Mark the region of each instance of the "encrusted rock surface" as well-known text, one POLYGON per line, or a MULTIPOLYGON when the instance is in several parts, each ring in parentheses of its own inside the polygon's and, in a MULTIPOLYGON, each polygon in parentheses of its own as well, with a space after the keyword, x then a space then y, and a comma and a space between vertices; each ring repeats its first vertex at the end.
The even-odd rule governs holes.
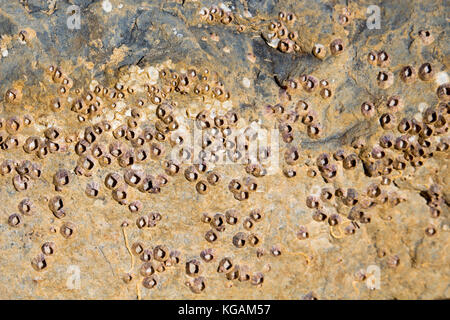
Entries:
POLYGON ((232 1, 18 0, 0 2, 0 282, 0 299, 428 299, 449 298, 449 182, 448 155, 449 86, 448 3, 444 1, 298 1, 250 0, 232 1), (368 28, 368 9, 372 4, 380 8, 380 29, 368 28), (196 153, 199 128, 203 128, 205 152, 196 153), (268 148, 257 142, 261 133, 271 133, 268 148), (257 157, 252 157, 253 146, 259 146, 257 157), (225 155, 226 163, 212 161, 225 155), (199 164, 199 155, 208 156, 199 164))

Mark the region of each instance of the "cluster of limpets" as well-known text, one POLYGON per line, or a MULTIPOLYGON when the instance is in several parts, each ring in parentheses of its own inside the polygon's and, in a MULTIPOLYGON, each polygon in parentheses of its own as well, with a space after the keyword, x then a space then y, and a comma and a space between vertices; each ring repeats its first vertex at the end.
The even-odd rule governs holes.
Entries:
POLYGON ((284 53, 288 53, 297 52, 301 51, 298 32, 297 32, 295 27, 296 17, 294 13, 282 11, 278 13, 278 19, 271 21, 267 27, 267 30, 263 31, 262 35, 267 44, 271 47, 276 48, 280 51, 284 53))
MULTIPOLYGON (((295 103, 285 107, 281 104, 271 105, 266 105, 265 110, 266 116, 277 120, 281 136, 283 140, 286 144, 290 144, 294 141, 296 129, 306 127, 304 130, 311 139, 318 139, 323 136, 324 128, 320 121, 319 114, 314 108, 311 102, 308 103, 305 98, 298 98, 295 103)), ((329 99, 332 95, 332 89, 327 80, 323 79, 319 81, 317 78, 311 75, 303 75, 298 79, 291 78, 287 80, 285 86, 286 92, 293 101, 304 92, 309 96, 312 92, 319 91, 315 89, 321 87, 319 95, 324 99, 329 99)))
MULTIPOLYGON (((283 53, 303 53, 308 52, 307 45, 303 43, 299 34, 301 32, 299 27, 303 22, 298 20, 295 14, 291 12, 280 11, 278 14, 277 19, 270 21, 266 28, 261 31, 261 34, 267 45, 278 50, 283 53)), ((333 40, 329 43, 328 49, 321 43, 316 43, 310 52, 318 59, 323 60, 326 56, 328 51, 334 56, 342 54, 345 47, 343 40, 338 38, 333 40)), ((343 15, 342 16, 347 18, 349 22, 349 15, 343 15)))
MULTIPOLYGON (((366 224, 372 222, 372 212, 376 206, 384 205, 385 208, 394 207, 406 200, 394 191, 389 191, 383 190, 382 186, 376 183, 371 183, 365 190, 359 191, 353 188, 345 188, 322 187, 313 194, 308 195, 305 203, 308 208, 313 210, 312 217, 314 221, 328 223, 333 229, 340 229, 340 233, 339 238, 343 233, 346 235, 352 235, 360 228, 360 224, 366 224)), ((323 154, 319 161, 324 162, 326 158, 323 154)), ((389 215, 386 219, 393 219, 389 215)))
MULTIPOLYGON (((301 30, 300 28, 303 22, 299 20, 294 12, 284 11, 280 11, 275 19, 271 19, 270 23, 257 23, 251 22, 240 15, 233 14, 228 8, 215 6, 208 8, 203 8, 198 12, 201 21, 210 24, 220 23, 224 25, 231 25, 236 26, 238 32, 243 32, 247 30, 260 33, 266 44, 270 47, 275 48, 281 52, 289 54, 290 53, 302 54, 306 52, 311 53, 318 59, 323 60, 327 55, 328 50, 333 56, 339 55, 344 51, 345 45, 342 39, 335 39, 330 42, 327 49, 322 43, 315 43, 311 50, 307 48, 307 44, 302 41, 300 36, 301 30)), ((342 25, 347 25, 351 20, 351 11, 342 9, 342 13, 339 17, 338 22, 342 25)))
POLYGON ((227 8, 222 8, 217 6, 213 6, 209 8, 204 7, 200 9, 199 14, 202 20, 212 24, 213 23, 220 23, 224 25, 228 25, 234 21, 234 16, 232 12, 227 8))
MULTIPOLYGON (((212 215, 204 212, 201 217, 201 221, 210 225, 211 229, 205 233, 205 240, 209 243, 214 243, 218 238, 220 234, 230 227, 235 227, 241 223, 243 229, 248 232, 238 231, 232 235, 231 242, 234 247, 239 249, 248 246, 257 248, 256 254, 260 257, 260 253, 263 249, 259 248, 262 242, 260 237, 253 230, 256 223, 262 221, 264 215, 261 209, 252 209, 247 217, 243 218, 242 221, 238 210, 234 209, 229 209, 224 214, 218 213, 212 215)), ((200 252, 200 259, 191 259, 186 264, 186 274, 191 277, 198 277, 192 282, 185 283, 195 292, 199 291, 198 282, 202 281, 202 291, 206 284, 205 277, 199 277, 201 273, 203 263, 209 264, 216 261, 218 262, 216 270, 219 273, 224 273, 226 279, 230 281, 239 280, 240 282, 247 281, 256 286, 262 285, 264 278, 264 274, 259 271, 252 271, 246 264, 238 264, 232 261, 231 257, 217 257, 213 248, 206 248, 200 252)), ((227 282, 227 287, 232 286, 232 282, 227 282)))
MULTIPOLYGON (((227 229, 227 225, 232 226, 236 225, 241 222, 242 228, 249 232, 253 230, 256 223, 260 222, 265 217, 261 209, 255 209, 251 210, 248 216, 241 221, 238 210, 234 209, 229 209, 224 214, 218 213, 211 215, 207 213, 203 213, 201 220, 203 222, 210 225, 211 229, 205 233, 205 238, 207 242, 212 243, 218 239, 218 235, 227 229)), ((240 248, 248 244, 252 246, 257 246, 261 243, 260 236, 254 233, 248 233, 238 232, 233 238, 232 242, 235 247, 240 248)))
MULTIPOLYGON (((320 176, 326 185, 330 183, 330 187, 306 198, 306 206, 314 210, 313 219, 317 221, 327 221, 331 227, 342 225, 344 230, 341 234, 351 235, 360 228, 359 224, 371 222, 370 212, 379 204, 395 206, 406 200, 389 186, 393 180, 411 167, 416 168, 423 166, 426 161, 434 156, 444 157, 449 148, 448 128, 449 106, 448 91, 449 83, 442 84, 433 89, 433 84, 437 72, 431 63, 425 62, 418 67, 411 65, 402 67, 397 75, 388 70, 392 62, 392 56, 384 50, 368 52, 367 59, 370 64, 379 68, 376 80, 381 89, 389 89, 393 84, 396 76, 406 85, 413 85, 415 81, 420 81, 430 83, 431 90, 435 90, 438 101, 435 106, 421 109, 419 113, 411 117, 405 117, 404 107, 409 105, 408 97, 394 94, 374 101, 364 101, 360 106, 362 117, 378 123, 380 128, 375 135, 378 140, 374 143, 368 143, 363 136, 355 138, 350 145, 329 153, 320 154, 313 165, 307 163, 300 147, 296 143, 296 123, 307 125, 307 133, 310 138, 319 138, 323 129, 320 123, 318 114, 301 95, 319 92, 321 98, 326 99, 332 97, 332 90, 327 79, 320 80, 311 75, 302 75, 298 78, 290 78, 279 84, 288 98, 289 104, 266 105, 264 112, 267 116, 276 120, 282 139, 286 144, 283 150, 283 174, 289 178, 294 178, 305 163, 308 167, 307 176, 313 178, 320 176), (368 184, 366 190, 358 190, 351 188, 341 188, 336 180, 339 175, 350 176, 350 170, 360 170, 362 175, 377 180, 368 184), (345 211, 341 207, 349 207, 345 211)), ((336 39, 330 46, 330 50, 333 55, 339 55, 344 48, 342 40, 336 39)), ((425 46, 433 41, 431 32, 422 30, 417 34, 425 46)), ((432 215, 439 216, 440 205, 431 205, 432 215)), ((437 231, 433 226, 426 230, 428 235, 432 235, 437 231)), ((340 18, 343 23, 349 20, 345 11, 340 18)), ((299 237, 306 238, 308 233, 305 228, 299 237)))
MULTIPOLYGON (((20 228, 30 216, 47 214, 58 223, 62 242, 71 239, 81 227, 67 220, 74 218, 75 207, 67 208, 70 197, 67 190, 74 185, 83 183, 79 193, 93 201, 114 200, 113 205, 124 210, 133 223, 123 222, 122 227, 127 247, 132 257, 132 268, 122 276, 126 284, 138 277, 140 285, 147 289, 158 288, 163 273, 182 264, 188 280, 184 283, 194 293, 204 292, 207 282, 206 270, 213 265, 216 272, 224 274, 228 286, 232 286, 232 281, 249 282, 258 287, 263 285, 265 274, 240 262, 238 257, 226 254, 218 256, 215 246, 225 238, 231 249, 240 252, 251 249, 258 259, 265 255, 264 245, 274 258, 282 255, 281 246, 264 243, 263 231, 257 227, 263 224, 265 213, 263 209, 253 208, 242 218, 239 208, 200 216, 207 227, 199 240, 209 247, 182 262, 183 252, 163 244, 145 245, 138 240, 129 247, 125 229, 129 227, 142 234, 160 226, 167 218, 166 212, 148 209, 145 200, 158 201, 171 183, 183 181, 199 199, 225 191, 234 204, 241 205, 259 190, 269 170, 266 161, 277 151, 268 146, 261 146, 254 155, 250 151, 254 145, 259 145, 258 129, 244 122, 264 123, 245 118, 245 110, 233 108, 233 102, 239 102, 213 67, 187 66, 171 62, 143 69, 133 66, 126 71, 120 70, 116 82, 109 86, 103 85, 94 80, 84 89, 60 66, 53 64, 45 68, 48 105, 38 108, 36 120, 31 116, 34 106, 28 105, 27 89, 18 83, 4 93, 0 122, 0 171, 3 181, 9 181, 22 199, 6 220, 10 228, 20 228), (26 194, 44 174, 51 177, 51 192, 40 198, 33 199, 26 194), (222 163, 238 165, 232 178, 220 168, 222 163), (194 144, 200 146, 200 153, 195 153, 191 138, 193 130, 199 130, 202 134, 194 144), (56 167, 47 166, 51 157, 69 160, 56 167), (45 202, 44 210, 36 210, 37 201, 45 202), (40 110, 50 110, 52 115, 39 114, 40 110), (135 270, 134 260, 141 261, 135 270)), ((280 154, 281 170, 275 173, 292 182, 302 176, 314 185, 302 201, 310 210, 312 225, 326 225, 335 239, 354 235, 364 224, 373 223, 376 213, 395 207, 407 200, 392 181, 421 167, 434 156, 447 158, 449 149, 448 124, 450 108, 450 83, 433 86, 437 71, 433 64, 425 61, 392 69, 394 59, 386 49, 367 52, 367 62, 380 90, 391 88, 399 81, 406 86, 413 86, 419 81, 429 84, 438 102, 433 106, 422 109, 413 116, 406 116, 405 106, 409 105, 408 96, 393 94, 374 100, 363 98, 358 103, 358 117, 374 125, 376 132, 366 139, 363 135, 336 150, 321 151, 313 156, 303 151, 298 137, 302 134, 310 141, 320 143, 325 131, 319 105, 315 106, 314 101, 332 101, 334 97, 333 81, 311 74, 290 77, 278 84, 286 100, 256 106, 265 123, 276 127, 283 142, 280 154), (363 177, 364 187, 360 188, 346 184, 356 175, 363 177)), ((298 34, 300 20, 293 12, 281 11, 276 18, 258 29, 269 46, 284 53, 303 52, 324 61, 328 51, 335 57, 345 52, 345 41, 337 37, 326 46, 319 44, 305 51, 298 34)), ((242 32, 245 20, 220 6, 200 9, 199 18, 208 24, 237 25, 242 32)), ((447 205, 442 187, 435 183, 420 193, 426 200, 432 218, 439 218, 447 205)), ((31 267, 38 271, 45 269, 59 242, 56 238, 40 245, 40 252, 31 259, 31 267)), ((312 232, 310 226, 300 225, 293 236, 305 242, 312 232)), ((417 35, 425 46, 434 42, 431 31, 420 30, 417 35)), ((345 27, 352 19, 352 12, 343 9, 337 21, 345 27)), ((31 31, 22 30, 17 37, 20 41, 27 42, 35 36, 31 31)), ((395 267, 401 262, 396 254, 387 259, 388 266, 395 267)), ((430 225, 425 230, 427 237, 438 233, 437 227, 430 225)), ((380 218, 391 220, 390 214, 380 218)), ((306 298, 315 298, 311 292, 306 298)), ((56 226, 50 232, 57 233, 56 226)))
MULTIPOLYGON (((354 139, 350 147, 337 150, 332 154, 324 153, 317 156, 315 164, 308 170, 308 176, 314 178, 320 174, 325 183, 332 183, 329 187, 323 188, 306 198, 306 206, 314 210, 313 219, 317 221, 327 221, 330 226, 343 225, 345 235, 352 235, 359 227, 359 223, 371 223, 370 212, 378 205, 384 205, 395 206, 406 200, 389 186, 393 180, 409 168, 415 168, 423 166, 426 161, 436 155, 445 156, 449 146, 449 142, 447 134, 448 128, 449 107, 448 102, 439 102, 436 107, 430 107, 426 109, 416 118, 401 118, 396 115, 401 113, 404 101, 400 96, 391 96, 384 102, 379 100, 376 105, 371 102, 362 102, 361 111, 364 116, 371 118, 377 113, 383 113, 379 119, 379 123, 381 128, 378 140, 375 144, 369 144, 362 138, 354 139), (357 190, 353 188, 339 188, 335 180, 340 170, 345 177, 347 171, 356 170, 360 170, 364 176, 377 180, 372 183, 368 184, 366 190, 357 190), (343 211, 342 206, 349 208, 343 211)), ((287 165, 284 170, 286 176, 293 179, 297 174, 298 168, 297 163, 301 162, 300 151, 296 146, 286 149, 284 158, 287 165)), ((438 217, 441 210, 442 200, 439 194, 437 185, 433 185, 430 190, 424 191, 424 195, 430 207, 432 217, 438 217)), ((437 231, 432 227, 431 236, 437 231)))
MULTIPOLYGON (((206 287, 207 283, 204 270, 209 266, 216 263, 215 270, 219 273, 224 273, 226 279, 230 281, 237 280, 241 282, 248 281, 255 286, 262 286, 264 279, 264 273, 257 271, 252 271, 248 265, 235 263, 230 257, 218 257, 213 248, 206 248, 200 252, 198 258, 190 258, 185 263, 185 273, 188 278, 185 284, 193 293, 201 293, 206 287)), ((140 285, 147 289, 151 289, 158 287, 163 273, 180 263, 181 255, 180 251, 174 249, 170 249, 165 245, 158 245, 147 248, 141 241, 135 241, 129 249, 131 254, 139 259, 141 263, 136 273, 133 261, 130 270, 122 275, 122 280, 126 283, 130 283, 136 277, 140 279, 140 285)), ((218 213, 212 216, 206 213, 202 214, 201 221, 209 224, 212 229, 205 234, 205 240, 210 243, 217 241, 217 236, 216 232, 224 232, 227 225, 234 226, 241 222, 241 217, 236 209, 229 209, 224 214, 218 213)), ((260 237, 254 233, 236 232, 232 237, 231 242, 234 247, 238 248, 242 248, 247 245, 254 247, 259 247, 261 243, 260 237)), ((260 222, 264 216, 263 212, 259 209, 253 209, 242 221, 242 226, 246 231, 251 231, 256 223, 260 222)), ((275 246, 270 250, 275 257, 281 253, 275 246)), ((264 250, 260 248, 255 252, 259 258, 263 255, 264 250)), ((232 282, 227 282, 226 287, 232 286, 232 282)), ((128 227, 127 223, 123 223, 122 227, 128 227)), ((139 229, 143 227, 138 225, 139 229)))
MULTIPOLYGON (((204 7, 199 10, 198 15, 200 18, 200 22, 210 24, 216 24, 231 25, 236 27, 238 32, 242 32, 246 31, 259 33, 268 46, 274 48, 283 53, 290 54, 298 54, 311 53, 317 58, 321 60, 326 58, 328 50, 332 56, 337 56, 343 53, 345 45, 342 39, 338 38, 331 41, 326 48, 322 43, 315 43, 312 48, 309 48, 307 43, 302 41, 301 36, 301 28, 305 21, 299 20, 294 12, 286 11, 279 11, 275 19, 270 19, 270 23, 264 22, 257 23, 249 18, 252 16, 247 13, 243 17, 239 14, 235 14, 228 8, 224 6, 213 6, 209 8, 204 7)), ((344 26, 351 22, 352 13, 347 9, 343 9, 338 18, 338 23, 344 26)))
POLYGON ((141 263, 138 267, 138 272, 135 272, 134 267, 122 276, 122 280, 126 283, 131 282, 135 277, 142 278, 141 283, 142 286, 147 289, 151 289, 155 287, 159 284, 161 275, 169 269, 180 263, 180 252, 174 249, 170 249, 165 245, 158 245, 146 248, 142 242, 137 241, 133 243, 130 249, 132 255, 137 257, 141 263))
MULTIPOLYGON (((67 152, 75 154, 77 158, 74 168, 57 168, 52 174, 53 194, 45 198, 49 212, 58 219, 63 219, 68 215, 64 191, 78 176, 90 179, 85 186, 83 195, 94 199, 102 197, 109 191, 111 198, 119 204, 127 207, 130 212, 139 214, 134 223, 138 229, 155 227, 162 217, 159 212, 142 213, 144 205, 138 194, 159 194, 172 177, 183 171, 188 182, 195 182, 195 189, 200 194, 204 194, 223 180, 219 173, 207 168, 218 160, 215 153, 224 152, 233 163, 245 156, 251 139, 256 137, 247 129, 243 145, 238 142, 232 132, 240 116, 234 111, 222 112, 202 110, 193 117, 194 125, 203 132, 201 143, 204 150, 214 144, 219 147, 199 153, 195 166, 182 164, 194 160, 194 154, 183 134, 171 134, 181 127, 177 122, 180 114, 179 102, 173 97, 190 95, 204 102, 209 99, 224 102, 230 97, 222 81, 205 69, 200 72, 193 68, 179 73, 163 67, 158 73, 159 84, 150 81, 140 86, 117 83, 112 89, 95 83, 87 89, 74 88, 73 80, 60 67, 52 65, 46 71, 51 88, 55 90, 48 109, 57 114, 68 111, 81 125, 80 129, 68 131, 55 123, 46 126, 45 130, 27 137, 14 135, 21 133, 22 128, 35 124, 30 116, 14 116, 1 121, 3 150, 15 149, 40 159, 67 152), (176 147, 179 151, 173 160, 164 157, 176 147), (145 167, 150 162, 156 165, 157 170, 150 172, 145 167), (103 180, 99 180, 97 174, 106 170, 103 180), (149 104, 154 111, 149 114, 148 109, 149 104)), ((166 268, 178 264, 180 260, 178 251, 169 251, 165 246, 157 246, 151 249, 144 249, 140 243, 135 243, 132 248, 133 254, 138 254, 143 263, 139 270, 142 286, 148 289, 156 287, 159 281, 154 272, 164 272, 166 268)), ((12 182, 17 191, 28 190, 32 181, 42 175, 40 164, 25 160, 21 161, 3 160, 1 174, 7 176, 13 173, 12 182)), ((246 200, 250 192, 256 191, 257 184, 254 178, 246 177, 239 181, 231 181, 229 189, 237 200, 246 200)), ((53 255, 56 245, 53 241, 42 244, 42 252, 31 260, 32 267, 38 271, 46 269, 48 256, 53 255)), ((13 227, 20 227, 24 215, 32 213, 33 203, 27 198, 19 204, 19 213, 10 215, 7 222, 13 227)), ((244 273, 248 268, 235 265, 232 275, 226 275, 231 279, 241 273, 240 281, 249 280, 255 285, 263 284, 263 276, 259 273, 244 273)), ((6 92, 5 101, 10 105, 19 105, 22 98, 22 89, 11 89, 6 92)), ((76 227, 72 222, 64 222, 60 228, 61 235, 68 240, 74 235, 76 227)), ((205 289, 205 279, 199 276, 186 284, 197 294, 205 289)), ((246 173, 256 177, 264 175, 264 169, 257 164, 247 164, 246 173)), ((244 228, 250 231, 259 214, 253 212, 243 223, 244 228)), ((245 239, 250 245, 258 245, 261 240, 256 234, 248 234, 245 239)), ((124 275, 123 280, 128 283, 136 276, 132 270, 124 275)), ((187 274, 193 276, 197 274, 189 261, 186 266, 187 274)), ((231 241, 239 247, 241 241, 235 240, 243 233, 238 233, 231 241)), ((233 224, 233 213, 227 212, 227 221, 233 224)), ((208 255, 202 255, 203 259, 207 259, 208 255)))

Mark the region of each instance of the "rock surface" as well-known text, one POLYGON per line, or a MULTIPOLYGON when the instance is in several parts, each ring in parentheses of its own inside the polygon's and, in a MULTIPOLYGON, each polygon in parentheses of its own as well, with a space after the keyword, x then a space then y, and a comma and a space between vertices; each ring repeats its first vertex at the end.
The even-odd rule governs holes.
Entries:
POLYGON ((449 184, 448 155, 449 86, 448 1, 360 1, 346 5, 347 1, 285 1, 265 0, 215 1, 19 0, 0 2, 0 201, 0 299, 449 299, 449 184), (245 159, 246 147, 256 145, 249 128, 271 133, 270 150, 262 150, 254 167, 241 162, 207 163, 204 173, 195 162, 196 148, 188 142, 198 134, 197 125, 216 127, 219 137, 204 129, 203 134, 235 154, 236 148, 245 159), (367 20, 375 11, 367 11, 372 4, 380 9, 380 29, 369 29, 367 20), (228 130, 249 136, 243 146, 228 137, 228 130), (139 243, 150 252, 150 264, 144 265, 145 254, 133 254, 139 243), (226 212, 236 214, 237 224, 226 222, 226 212), (117 174, 117 185, 110 186, 112 172, 117 174), (227 257, 232 264, 229 270, 221 264, 227 257), (374 51, 377 62, 371 63, 367 57, 374 51), (346 159, 337 158, 340 150, 346 159))

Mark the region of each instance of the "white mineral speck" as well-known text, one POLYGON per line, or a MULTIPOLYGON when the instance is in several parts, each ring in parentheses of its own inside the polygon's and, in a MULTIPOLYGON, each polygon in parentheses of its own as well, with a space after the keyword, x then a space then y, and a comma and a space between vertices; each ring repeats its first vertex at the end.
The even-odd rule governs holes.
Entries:
POLYGON ((104 11, 108 13, 112 11, 112 5, 109 0, 104 0, 102 3, 102 7, 104 11))
POLYGON ((220 3, 219 6, 224 12, 231 12, 231 9, 224 4, 225 3, 220 3))
POLYGON ((278 44, 281 41, 278 39, 272 39, 271 41, 267 43, 270 47, 275 48, 277 48, 278 44))
POLYGON ((242 82, 244 86, 244 87, 249 88, 250 88, 251 82, 248 78, 243 78, 242 82))

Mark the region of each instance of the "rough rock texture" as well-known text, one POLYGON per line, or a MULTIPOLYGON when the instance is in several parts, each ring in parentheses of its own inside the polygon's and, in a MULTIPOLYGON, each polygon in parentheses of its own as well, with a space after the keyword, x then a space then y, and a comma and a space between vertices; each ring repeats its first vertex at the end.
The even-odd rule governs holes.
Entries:
POLYGON ((449 88, 448 1, 278 1, 274 0, 206 1, 0 0, 0 202, 0 299, 12 299, 412 299, 449 298, 449 185, 448 152, 449 88), (198 156, 190 143, 196 125, 216 127, 221 136, 209 137, 234 155, 237 149, 245 159, 246 147, 256 143, 248 129, 242 146, 226 131, 259 127, 280 137, 270 142, 269 163, 262 160, 265 149, 251 163, 207 163, 205 172, 194 166, 198 156), (367 28, 368 6, 380 7, 380 29, 367 28), (151 256, 147 274, 140 272, 144 256, 132 253, 139 241, 151 256), (80 10, 80 30, 67 28, 73 4, 80 10), (106 187, 110 173, 118 173, 117 186, 106 187), (224 220, 233 209, 238 221, 233 225, 224 220), (232 264, 229 270, 220 270, 220 262, 227 257, 232 264), (262 216, 248 217, 256 209, 262 216), (376 61, 368 61, 372 51, 376 61), (122 153, 117 157, 117 142, 122 153))

